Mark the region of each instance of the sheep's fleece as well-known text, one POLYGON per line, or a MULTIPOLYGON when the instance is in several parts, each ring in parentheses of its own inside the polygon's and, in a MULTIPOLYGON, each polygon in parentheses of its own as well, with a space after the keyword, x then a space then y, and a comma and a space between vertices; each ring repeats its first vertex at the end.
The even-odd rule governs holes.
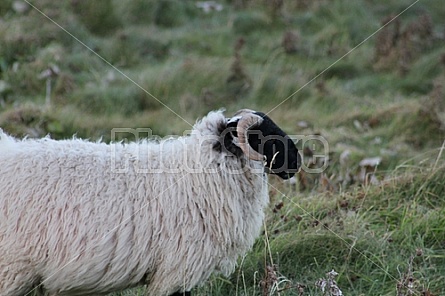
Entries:
POLYGON ((226 119, 221 110, 210 113, 195 125, 190 135, 157 142, 143 141, 128 144, 120 143, 108 144, 77 139, 58 141, 49 138, 17 140, 0 131, 0 296, 23 295, 35 287, 46 295, 101 295, 131 287, 146 284, 148 295, 166 295, 179 291, 187 291, 206 280, 213 271, 229 275, 234 269, 238 257, 247 252, 258 235, 264 216, 263 209, 268 203, 267 177, 263 172, 262 162, 236 156, 214 148, 226 119), (197 163, 206 168, 218 169, 218 173, 201 170, 191 171, 197 163), (150 169, 159 167, 162 162, 170 172, 154 173, 150 169), (229 173, 243 166, 250 167, 241 173, 229 173))

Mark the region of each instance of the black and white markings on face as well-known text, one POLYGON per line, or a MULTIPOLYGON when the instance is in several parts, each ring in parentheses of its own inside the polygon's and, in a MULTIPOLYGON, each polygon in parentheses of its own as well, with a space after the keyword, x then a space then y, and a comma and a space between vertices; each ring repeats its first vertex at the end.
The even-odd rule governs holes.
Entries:
MULTIPOLYGON (((257 116, 262 117, 258 124, 251 126, 247 132, 248 143, 251 148, 265 157, 266 165, 266 169, 268 173, 277 175, 284 179, 287 179, 293 176, 299 170, 301 163, 301 158, 295 145, 288 135, 275 124, 268 116, 263 113, 253 111, 257 116)), ((234 139, 238 137, 236 129, 238 123, 242 116, 235 116, 227 120, 227 129, 229 130, 230 136, 234 139)))

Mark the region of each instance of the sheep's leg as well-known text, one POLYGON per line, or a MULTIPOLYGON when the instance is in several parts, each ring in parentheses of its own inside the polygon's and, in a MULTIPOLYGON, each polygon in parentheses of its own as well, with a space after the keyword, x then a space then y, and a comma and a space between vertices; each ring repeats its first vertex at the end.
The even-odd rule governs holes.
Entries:
POLYGON ((169 296, 191 296, 191 292, 177 292, 171 295, 169 296))

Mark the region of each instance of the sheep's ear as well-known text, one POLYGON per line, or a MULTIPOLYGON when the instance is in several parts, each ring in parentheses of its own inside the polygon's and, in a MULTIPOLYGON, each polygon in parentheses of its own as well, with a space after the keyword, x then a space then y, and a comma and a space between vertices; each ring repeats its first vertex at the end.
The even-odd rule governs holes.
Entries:
POLYGON ((222 142, 223 142, 218 149, 219 152, 222 147, 222 151, 224 151, 228 152, 228 153, 236 156, 239 157, 243 154, 241 149, 238 145, 237 132, 236 130, 238 122, 241 117, 239 116, 235 116, 237 117, 228 118, 226 119, 226 123, 224 127, 221 131, 221 135, 223 139, 222 142))
POLYGON ((229 129, 231 135, 236 138, 238 137, 236 129, 238 123, 241 118, 241 116, 237 116, 227 119, 227 123, 226 128, 229 129))

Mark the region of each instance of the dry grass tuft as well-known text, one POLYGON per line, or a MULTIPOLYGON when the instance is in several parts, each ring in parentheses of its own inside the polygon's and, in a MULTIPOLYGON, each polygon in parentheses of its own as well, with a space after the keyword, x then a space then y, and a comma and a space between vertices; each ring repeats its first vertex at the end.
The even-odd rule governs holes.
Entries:
POLYGON ((381 25, 386 27, 377 34, 374 52, 374 69, 379 70, 387 70, 398 69, 399 73, 403 75, 408 73, 412 64, 420 55, 427 48, 431 47, 433 39, 433 22, 430 14, 424 13, 413 21, 407 24, 402 29, 402 23, 399 18, 395 19, 393 14, 386 17, 381 21, 381 25))
POLYGON ((291 290, 296 292, 300 296, 304 295, 305 288, 306 286, 300 283, 294 284, 290 280, 283 276, 278 273, 278 269, 277 265, 266 265, 265 275, 263 279, 259 283, 261 290, 262 296, 269 296, 276 295, 280 296, 283 292, 291 290))
POLYGON ((416 272, 415 268, 416 262, 416 258, 421 258, 423 255, 423 250, 418 248, 415 253, 415 254, 410 256, 407 267, 405 272, 400 272, 400 278, 396 285, 396 296, 410 296, 417 295, 430 296, 434 296, 431 291, 422 284, 422 280, 418 278, 419 276, 416 277, 416 272))
POLYGON ((300 33, 297 31, 286 31, 283 36, 282 42, 282 46, 284 50, 287 54, 292 54, 297 53, 300 46, 300 33))
POLYGON ((338 285, 335 279, 338 275, 338 273, 333 270, 327 273, 326 274, 326 278, 322 278, 317 281, 315 285, 319 288, 320 288, 324 296, 342 296, 343 294, 338 285))
POLYGON ((244 63, 241 55, 241 51, 244 46, 246 41, 243 37, 239 37, 234 46, 234 52, 233 61, 230 70, 230 74, 226 81, 229 89, 229 92, 237 98, 242 95, 246 95, 246 94, 252 87, 252 80, 247 73, 245 69, 244 63))

